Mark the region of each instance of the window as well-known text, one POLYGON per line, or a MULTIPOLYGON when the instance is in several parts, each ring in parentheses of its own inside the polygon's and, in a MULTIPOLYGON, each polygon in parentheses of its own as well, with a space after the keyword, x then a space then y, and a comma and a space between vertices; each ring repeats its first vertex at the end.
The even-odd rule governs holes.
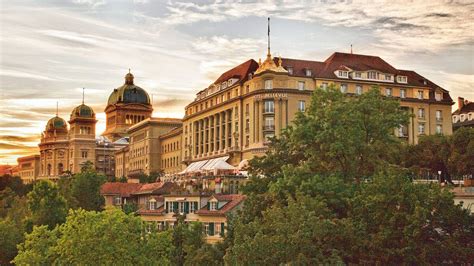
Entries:
POLYGON ((419 108, 418 111, 418 118, 425 118, 425 109, 423 108, 419 108))
POLYGON ((245 139, 245 146, 248 147, 249 146, 249 142, 251 141, 249 141, 250 139, 248 135, 247 135, 245 139))
POLYGON ((355 72, 355 78, 361 78, 361 72, 355 72))
POLYGON ((436 121, 442 121, 442 111, 441 110, 437 110, 436 113, 436 121))
POLYGON ((179 202, 179 213, 185 213, 185 203, 183 202, 179 202))
POLYGON ((306 69, 305 73, 307 77, 308 76, 312 76, 312 72, 311 69, 306 69))
POLYGON ((421 135, 425 134, 425 124, 423 123, 419 123, 418 128, 418 133, 421 135))
POLYGON ((361 95, 363 91, 362 85, 356 85, 356 93, 357 95, 361 95))
POLYGON ((438 134, 442 134, 443 133, 442 126, 443 125, 436 125, 436 133, 438 134))
POLYGON ((265 80, 265 89, 272 89, 273 87, 273 81, 271 80, 265 80))
POLYGON ((218 203, 216 202, 210 202, 210 210, 214 210, 213 211, 218 209, 218 203))
POLYGON ((264 138, 266 142, 270 141, 270 139, 274 137, 274 133, 265 133, 264 136, 264 138))
POLYGON ((248 85, 246 85, 246 93, 249 93, 250 88, 249 90, 250 86, 248 85))
POLYGON ((306 111, 305 110, 305 102, 304 100, 300 100, 298 103, 298 110, 302 112, 306 111))
POLYGON ((418 99, 423 99, 424 98, 423 95, 423 90, 419 90, 418 93, 418 99))
POLYGON ((371 71, 367 73, 368 77, 368 79, 377 79, 377 72, 371 71))
POLYGON ((340 87, 340 91, 343 93, 347 93, 347 84, 341 84, 340 87))
POLYGON ((246 104, 245 109, 245 113, 247 117, 249 114, 249 104, 246 104))
POLYGON ((115 196, 114 199, 114 205, 121 205, 121 199, 122 201, 121 196, 115 196))
POLYGON ((152 199, 148 202, 149 204, 149 210, 155 210, 156 208, 156 200, 152 199))
POLYGON ((339 70, 338 72, 338 76, 343 78, 347 78, 348 76, 348 72, 346 71, 339 70))
POLYGON ((264 104, 264 113, 274 113, 274 102, 272 101, 265 101, 264 104))
POLYGON ((401 137, 407 137, 408 135, 408 128, 406 126, 402 125, 398 128, 398 136, 401 137))
POLYGON ((406 98, 406 89, 400 89, 400 98, 406 98))
POLYGON ((272 116, 268 117, 265 117, 265 121, 264 130, 274 130, 275 128, 274 121, 274 117, 272 116))
POLYGON ((438 92, 437 93, 436 91, 435 96, 436 101, 441 101, 442 99, 442 93, 438 92))
POLYGON ((293 67, 287 67, 287 68, 289 75, 293 75, 293 67))
POLYGON ((392 80, 392 76, 390 75, 385 75, 385 80, 390 80, 388 81, 392 80))
POLYGON ((222 233, 221 223, 215 223, 215 235, 221 235, 222 233))
POLYGON ((190 213, 194 213, 198 208, 198 202, 192 202, 188 203, 190 204, 190 213))
POLYGON ((324 82, 321 84, 321 88, 325 90, 327 89, 328 85, 328 83, 324 82))
POLYGON ((303 81, 298 81, 298 89, 300 90, 304 90, 305 88, 305 82, 303 81))
POLYGON ((397 82, 400 83, 407 83, 407 77, 405 76, 397 76, 397 82))
POLYGON ((88 152, 86 151, 81 151, 81 158, 85 158, 84 159, 88 157, 88 152))
POLYGON ((385 91, 386 96, 392 96, 392 88, 386 88, 385 91))

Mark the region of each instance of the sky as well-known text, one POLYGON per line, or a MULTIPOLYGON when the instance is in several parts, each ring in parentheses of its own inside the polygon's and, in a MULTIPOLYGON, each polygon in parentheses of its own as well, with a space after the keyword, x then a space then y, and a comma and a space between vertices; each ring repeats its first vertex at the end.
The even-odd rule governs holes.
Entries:
POLYGON ((153 98, 154 116, 182 118, 185 105, 194 99, 195 93, 211 84, 221 73, 249 59, 264 58, 266 53, 267 17, 271 17, 271 39, 272 53, 283 57, 323 61, 334 52, 349 52, 352 43, 354 53, 379 56, 398 69, 414 70, 449 91, 453 100, 460 96, 474 101, 474 1, 377 1, 373 0, 265 1, 232 1, 116 0, 0 0, 0 164, 15 164, 18 157, 36 153, 40 135, 48 120, 56 114, 56 102, 59 102, 59 116, 67 120, 73 108, 82 102, 82 88, 85 88, 85 103, 93 107, 98 117, 97 131, 99 135, 105 128, 104 110, 108 97, 113 89, 122 85, 129 68, 135 77, 135 84, 145 89, 153 98))

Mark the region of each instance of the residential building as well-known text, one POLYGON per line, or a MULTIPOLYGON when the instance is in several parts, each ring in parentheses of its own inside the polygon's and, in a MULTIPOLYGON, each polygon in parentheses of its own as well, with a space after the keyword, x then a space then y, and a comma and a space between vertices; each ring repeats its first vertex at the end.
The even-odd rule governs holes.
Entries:
POLYGON ((453 129, 455 130, 461 127, 474 127, 474 102, 470 102, 459 96, 458 101, 458 108, 454 113, 453 111, 452 117, 453 129))

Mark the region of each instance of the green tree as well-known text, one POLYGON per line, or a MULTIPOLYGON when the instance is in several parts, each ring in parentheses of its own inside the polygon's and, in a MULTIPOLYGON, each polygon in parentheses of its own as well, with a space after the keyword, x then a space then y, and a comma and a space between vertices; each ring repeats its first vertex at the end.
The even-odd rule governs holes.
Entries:
POLYGON ((9 265, 12 260, 14 259, 17 253, 17 245, 23 241, 23 231, 19 229, 15 223, 9 220, 0 220, 0 265, 9 265))
POLYGON ((19 252, 17 256, 13 259, 14 264, 19 265, 52 265, 55 260, 56 255, 53 250, 56 244, 58 237, 58 228, 52 229, 54 230, 49 230, 47 226, 35 226, 30 234, 27 234, 24 242, 18 245, 19 252))
POLYGON ((83 167, 80 173, 74 175, 72 180, 71 187, 71 195, 75 200, 77 207, 82 208, 86 210, 94 210, 98 211, 102 209, 105 202, 104 197, 100 193, 100 188, 102 184, 106 182, 106 177, 102 175, 96 173, 92 168, 88 167, 83 167))
POLYGON ((60 236, 54 249, 54 251, 58 256, 55 262, 61 264, 69 264, 102 265, 117 262, 128 265, 137 264, 144 264, 145 259, 142 255, 141 250, 145 244, 142 235, 142 223, 139 217, 130 216, 117 209, 108 210, 101 212, 88 211, 80 209, 78 210, 71 210, 65 223, 59 227, 60 236))
POLYGON ((28 193, 28 207, 32 215, 32 220, 35 225, 46 225, 50 228, 54 228, 58 224, 64 223, 67 212, 67 207, 66 200, 60 194, 57 185, 49 181, 42 180, 35 183, 32 191, 28 193))
POLYGON ((339 174, 345 177, 358 180, 361 178, 371 176, 379 167, 391 162, 390 151, 399 149, 400 142, 394 135, 395 129, 402 125, 407 125, 410 115, 401 109, 398 101, 381 95, 379 88, 375 87, 368 92, 356 97, 349 97, 331 85, 327 90, 317 89, 313 92, 311 104, 305 113, 298 113, 293 124, 279 139, 273 140, 266 155, 262 158, 257 158, 251 161, 251 172, 258 174, 264 173, 273 177, 282 177, 282 165, 295 166, 307 164, 310 172, 325 174, 339 174))
POLYGON ((454 133, 451 137, 450 143, 451 145, 451 151, 450 155, 448 159, 448 167, 453 174, 459 177, 466 175, 474 176, 474 128, 468 128, 462 127, 454 132, 454 133))

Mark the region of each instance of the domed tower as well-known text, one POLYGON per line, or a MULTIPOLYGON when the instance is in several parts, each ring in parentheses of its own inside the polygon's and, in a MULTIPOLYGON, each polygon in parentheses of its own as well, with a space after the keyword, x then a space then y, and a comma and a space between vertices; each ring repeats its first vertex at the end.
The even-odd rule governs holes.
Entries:
POLYGON ((114 90, 109 97, 107 107, 105 108, 106 118, 106 130, 102 135, 113 141, 121 138, 127 135, 126 132, 131 126, 147 118, 151 117, 153 109, 150 103, 150 98, 147 92, 134 84, 134 76, 130 72, 125 75, 125 84, 114 90))
POLYGON ((72 173, 76 173, 80 172, 82 164, 88 161, 95 163, 95 129, 97 121, 96 118, 95 113, 92 108, 83 103, 75 108, 74 108, 70 116, 69 125, 70 123, 69 140, 69 169, 72 173))
POLYGON ((40 178, 49 179, 56 179, 68 169, 67 165, 68 161, 68 130, 66 121, 57 115, 50 119, 47 123, 44 131, 41 136, 41 140, 39 145, 40 151, 40 178))

